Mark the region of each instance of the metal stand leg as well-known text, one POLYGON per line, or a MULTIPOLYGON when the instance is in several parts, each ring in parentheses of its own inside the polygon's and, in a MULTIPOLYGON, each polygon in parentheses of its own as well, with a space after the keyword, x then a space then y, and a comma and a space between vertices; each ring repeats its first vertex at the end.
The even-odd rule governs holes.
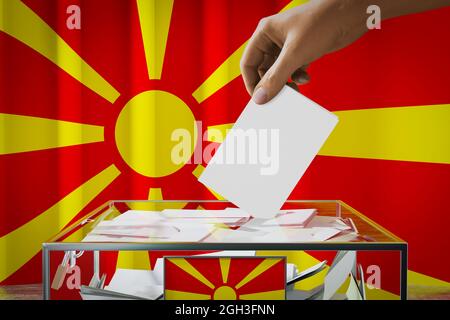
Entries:
POLYGON ((44 247, 42 251, 42 262, 43 282, 43 299, 45 300, 49 300, 50 298, 50 254, 47 248, 44 247))
POLYGON ((408 261, 408 249, 406 244, 402 249, 401 252, 401 256, 400 277, 400 297, 403 301, 407 299, 407 281, 408 261))
POLYGON ((94 275, 97 279, 95 280, 100 281, 100 256, 99 251, 95 250, 94 252, 93 250, 93 271, 94 275))

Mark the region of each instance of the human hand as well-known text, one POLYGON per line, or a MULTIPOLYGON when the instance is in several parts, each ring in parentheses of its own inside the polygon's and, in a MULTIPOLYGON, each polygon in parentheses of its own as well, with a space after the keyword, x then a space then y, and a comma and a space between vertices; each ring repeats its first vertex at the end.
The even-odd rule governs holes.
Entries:
POLYGON ((365 1, 351 0, 312 0, 307 3, 282 13, 262 19, 247 46, 241 60, 241 70, 246 88, 256 103, 261 104, 268 102, 278 93, 290 78, 299 85, 309 81, 309 77, 306 71, 308 64, 328 53, 335 51, 348 45, 364 34, 367 30, 366 23, 367 19, 365 1))

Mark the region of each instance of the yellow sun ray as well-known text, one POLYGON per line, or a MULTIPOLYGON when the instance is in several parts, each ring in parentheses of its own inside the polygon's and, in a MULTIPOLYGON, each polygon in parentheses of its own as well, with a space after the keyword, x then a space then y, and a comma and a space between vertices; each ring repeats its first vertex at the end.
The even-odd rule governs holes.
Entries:
MULTIPOLYGON (((303 251, 257 251, 256 256, 275 256, 286 257, 286 262, 295 264, 299 271, 305 270, 321 262, 317 259, 311 255, 303 251)), ((328 269, 328 265, 324 270, 315 275, 306 279, 296 283, 294 287, 299 290, 311 290, 324 282, 324 279, 328 269)))
MULTIPOLYGON (((202 165, 200 164, 193 170, 192 174, 198 179, 204 170, 206 168, 202 165)), ((225 200, 224 197, 223 197, 211 189, 205 186, 212 194, 216 199, 221 200, 225 200)))
MULTIPOLYGON (((318 154, 328 156, 406 161, 450 164, 450 142, 447 138, 450 134, 450 126, 447 125, 450 118, 450 104, 440 105, 382 108, 340 111, 334 112, 340 119, 337 126, 318 154)), ((208 141, 221 143, 228 130, 232 128, 232 123, 208 126, 207 131, 208 141)))
MULTIPOLYGON (((380 289, 367 289, 367 286, 366 288, 366 299, 369 300, 400 300, 400 296, 392 293, 388 291, 380 289)), ((339 293, 346 293, 343 291, 339 292, 338 290, 339 293)))
POLYGON ((230 258, 221 258, 219 259, 220 263, 220 266, 222 278, 223 283, 226 284, 228 279, 229 270, 230 266, 230 258))
POLYGON ((247 41, 242 45, 225 60, 192 94, 198 103, 201 103, 208 98, 225 86, 240 75, 240 60, 248 41, 247 41))
POLYGON ((427 275, 412 271, 413 270, 408 270, 408 285, 424 286, 433 287, 444 287, 450 289, 450 283, 427 275))
POLYGON ((0 113, 0 154, 8 154, 48 149, 99 142, 104 140, 104 131, 103 127, 78 123, 56 120, 26 116, 0 113))
POLYGON ((0 30, 13 37, 31 48, 55 64, 82 84, 113 104, 119 96, 119 92, 101 76, 78 55, 51 27, 29 8, 25 4, 18 0, 0 0, 0 30))
POLYGON ((0 255, 1 259, 6 259, 9 263, 0 263, 0 282, 7 278, 21 267, 41 250, 42 243, 57 233, 66 225, 85 207, 107 187, 121 173, 113 164, 93 177, 71 192, 51 207, 36 217, 9 233, 0 238, 0 255))
POLYGON ((450 104, 444 105, 418 106, 341 111, 334 113, 339 117, 340 121, 319 153, 321 155, 360 158, 442 163, 450 164, 450 128, 449 124, 450 114, 450 104))
POLYGON ((119 251, 116 266, 116 268, 125 269, 133 269, 150 270, 151 268, 150 262, 149 255, 148 251, 119 251))
MULTIPOLYGON (((225 86, 241 74, 240 67, 240 61, 243 53, 248 41, 246 41, 221 64, 192 94, 198 103, 201 103, 208 98, 225 86)), ((285 11, 294 7, 302 4, 308 2, 304 0, 293 0, 279 12, 285 11)))
MULTIPOLYGON (((81 242, 88 234, 94 227, 97 223, 101 221, 98 221, 93 223, 88 223, 81 227, 79 229, 72 233, 64 239, 61 241, 68 243, 81 242)), ((114 207, 110 208, 107 208, 109 209, 104 211, 101 215, 106 215, 106 217, 102 220, 106 221, 111 220, 120 215, 121 213, 114 207)))
MULTIPOLYGON (((116 264, 116 268, 127 269, 135 269, 150 270, 151 266, 148 251, 120 251, 118 254, 118 259, 116 264)), ((138 210, 155 210, 154 205, 150 204, 136 202, 128 204, 131 209, 138 210)), ((158 187, 159 193, 155 195, 154 191, 152 197, 152 191, 157 189, 150 189, 149 195, 149 199, 162 199, 161 191, 158 187)))
POLYGON ((162 189, 160 188, 150 188, 149 191, 148 199, 151 200, 163 200, 162 191, 162 189))
POLYGON ((85 225, 85 226, 80 228, 76 231, 71 234, 62 241, 64 242, 72 243, 75 242, 81 242, 83 239, 91 230, 89 225, 85 225))
POLYGON ((185 272, 187 273, 199 281, 207 286, 212 289, 216 286, 212 283, 184 258, 170 258, 170 262, 174 263, 177 266, 185 272))
POLYGON ((164 295, 164 299, 167 300, 210 300, 211 296, 206 294, 202 294, 187 292, 171 290, 166 289, 164 295))
POLYGON ((265 259, 255 268, 246 276, 234 287, 237 289, 239 289, 269 269, 277 263, 278 263, 282 260, 281 259, 277 259, 272 258, 268 259, 265 259))
POLYGON ((285 298, 285 290, 272 290, 274 291, 258 292, 256 293, 239 295, 239 299, 244 300, 284 300, 285 298))
POLYGON ((222 143, 224 140, 229 130, 233 127, 233 123, 225 123, 227 124, 222 124, 218 125, 210 126, 207 127, 207 141, 211 142, 222 143))
POLYGON ((203 165, 199 164, 200 165, 197 165, 195 169, 192 172, 193 175, 197 178, 199 178, 203 171, 204 171, 205 167, 203 165))
POLYGON ((143 41, 149 78, 152 79, 160 79, 161 77, 164 60, 165 52, 171 17, 173 5, 173 0, 166 0, 162 1, 154 0, 137 0, 138 11, 143 41))
POLYGON ((280 10, 280 13, 288 10, 303 4, 309 1, 307 0, 294 0, 290 2, 284 7, 280 10))

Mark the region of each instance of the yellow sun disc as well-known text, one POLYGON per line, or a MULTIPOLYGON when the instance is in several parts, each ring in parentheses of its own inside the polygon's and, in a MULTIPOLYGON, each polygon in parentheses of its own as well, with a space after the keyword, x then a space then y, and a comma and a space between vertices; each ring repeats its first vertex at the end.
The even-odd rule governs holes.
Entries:
POLYGON ((214 297, 214 300, 236 300, 237 298, 237 296, 235 291, 233 288, 223 285, 225 286, 221 286, 215 290, 213 297, 214 297))
POLYGON ((147 177, 162 177, 174 173, 186 164, 194 152, 197 138, 197 129, 194 117, 190 109, 180 98, 166 91, 150 90, 139 94, 132 98, 123 108, 116 122, 115 133, 116 144, 123 159, 133 170, 147 177))

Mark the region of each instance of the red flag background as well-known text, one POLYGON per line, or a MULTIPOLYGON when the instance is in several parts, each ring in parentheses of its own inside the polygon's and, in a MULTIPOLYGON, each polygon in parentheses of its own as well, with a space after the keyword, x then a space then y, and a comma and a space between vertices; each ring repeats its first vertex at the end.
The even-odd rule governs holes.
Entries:
MULTIPOLYGON (((164 159, 154 156, 148 168, 131 162, 127 156, 135 146, 119 147, 118 141, 124 132, 118 132, 117 123, 121 113, 132 98, 144 92, 157 90, 167 92, 183 101, 180 108, 202 122, 201 134, 214 126, 224 128, 235 121, 249 99, 239 73, 239 60, 243 47, 261 18, 278 12, 288 5, 299 5, 303 1, 221 0, 213 1, 185 0, 164 1, 100 0, 0 0, 0 7, 0 284, 40 282, 40 244, 69 223, 106 201, 113 199, 215 199, 213 195, 198 182, 196 176, 203 165, 188 163, 179 168, 165 168, 164 159), (66 25, 68 5, 77 4, 81 10, 81 30, 71 30, 66 25)), ((310 66, 311 83, 300 88, 303 94, 340 116, 340 124, 293 193, 291 199, 341 199, 407 241, 410 251, 409 270, 445 281, 450 281, 449 239, 446 230, 450 222, 447 200, 450 188, 450 147, 449 143, 450 97, 450 7, 382 22, 382 30, 372 30, 351 46, 322 58, 310 66)), ((154 134, 170 120, 170 116, 156 112, 147 128, 154 134)), ((145 146, 146 141, 140 141, 135 148, 145 146)), ((131 120, 127 122, 132 132, 134 124, 131 120)), ((212 142, 205 141, 200 149, 212 142)))

